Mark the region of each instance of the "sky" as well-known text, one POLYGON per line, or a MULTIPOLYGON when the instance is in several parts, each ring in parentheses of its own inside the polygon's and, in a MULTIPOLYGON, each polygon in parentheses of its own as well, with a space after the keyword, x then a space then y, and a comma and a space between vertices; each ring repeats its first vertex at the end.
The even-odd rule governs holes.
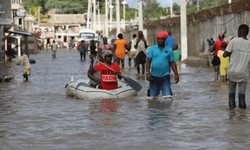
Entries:
MULTIPOLYGON (((128 3, 129 7, 134 7, 132 8, 138 9, 138 4, 137 6, 138 0, 126 0, 128 3)), ((170 7, 170 4, 171 0, 157 0, 161 5, 159 6, 164 7, 170 7)), ((180 5, 180 1, 182 0, 172 0, 174 4, 175 1, 178 5, 180 5)))

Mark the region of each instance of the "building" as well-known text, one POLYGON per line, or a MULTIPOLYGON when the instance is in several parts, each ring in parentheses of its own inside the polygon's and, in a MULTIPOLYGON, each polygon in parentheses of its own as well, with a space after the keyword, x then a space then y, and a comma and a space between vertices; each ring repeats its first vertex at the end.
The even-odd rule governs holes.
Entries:
POLYGON ((11 49, 12 49, 11 44, 14 43, 15 45, 15 49, 19 57, 21 54, 21 49, 26 50, 30 53, 34 53, 36 50, 36 35, 32 32, 27 31, 27 27, 29 30, 33 28, 32 27, 33 22, 32 17, 28 16, 27 18, 26 13, 26 12, 22 6, 22 1, 20 0, 0 0, 0 4, 2 4, 2 11, 0 18, 4 21, 0 21, 0 23, 4 22, 2 23, 8 22, 8 25, 4 25, 2 26, 3 30, 1 35, 0 36, 2 36, 3 42, 1 39, 1 48, 2 50, 0 55, 4 55, 2 56, 0 61, 3 62, 7 58, 5 54, 11 49))
POLYGON ((4 0, 0 0, 0 48, 1 46, 0 55, 0 63, 3 63, 5 58, 5 51, 7 47, 6 46, 5 41, 2 40, 5 38, 5 31, 11 28, 13 24, 12 24, 11 7, 11 1, 7 0, 9 1, 4 0))

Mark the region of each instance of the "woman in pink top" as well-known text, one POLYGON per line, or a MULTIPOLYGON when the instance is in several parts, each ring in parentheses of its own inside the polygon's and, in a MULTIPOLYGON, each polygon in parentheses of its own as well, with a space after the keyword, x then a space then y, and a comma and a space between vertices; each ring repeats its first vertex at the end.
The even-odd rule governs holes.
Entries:
POLYGON ((98 47, 98 55, 96 56, 100 56, 102 52, 105 52, 107 50, 111 50, 113 53, 114 56, 114 52, 112 50, 112 45, 107 43, 107 37, 104 37, 103 40, 103 44, 100 44, 98 47))

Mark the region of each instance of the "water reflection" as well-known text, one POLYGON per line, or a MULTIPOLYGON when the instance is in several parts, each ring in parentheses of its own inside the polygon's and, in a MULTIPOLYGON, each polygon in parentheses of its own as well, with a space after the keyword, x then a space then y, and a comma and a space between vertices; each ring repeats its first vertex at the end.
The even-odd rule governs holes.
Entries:
POLYGON ((226 135, 228 143, 227 148, 231 150, 236 149, 235 147, 237 147, 237 149, 249 149, 250 144, 249 131, 247 128, 249 128, 250 124, 248 116, 250 114, 246 111, 237 108, 233 110, 229 110, 228 115, 229 115, 229 119, 227 122, 228 125, 224 127, 226 127, 226 135))
POLYGON ((148 118, 149 122, 148 125, 149 129, 153 130, 157 130, 161 128, 166 128, 170 121, 169 114, 170 113, 169 108, 170 108, 172 104, 172 100, 164 100, 164 101, 156 99, 151 99, 153 100, 148 100, 148 109, 149 107, 148 113, 149 117, 148 118))
POLYGON ((101 108, 99 110, 100 113, 112 113, 117 112, 117 105, 118 105, 116 101, 112 100, 102 100, 101 103, 101 108))
MULTIPOLYGON (((102 100, 101 102, 101 106, 98 112, 101 113, 113 113, 117 112, 117 105, 118 105, 116 101, 112 100, 102 100)), ((108 122, 112 121, 112 118, 107 116, 108 117, 102 118, 100 119, 105 122, 106 122, 106 126, 108 122)))
POLYGON ((249 121, 247 114, 248 116, 248 114, 249 113, 244 110, 238 109, 240 108, 236 108, 233 110, 229 110, 228 115, 230 120, 245 121, 249 121))
MULTIPOLYGON (((112 100, 108 99, 98 100, 79 100, 71 97, 67 97, 64 91, 65 84, 69 82, 72 75, 75 80, 82 79, 87 79, 87 70, 89 66, 89 61, 80 62, 78 51, 58 50, 58 54, 56 59, 51 59, 51 51, 43 51, 38 54, 30 56, 38 62, 31 66, 33 70, 28 82, 22 81, 21 66, 15 66, 8 71, 13 73, 15 77, 10 83, 0 83, 0 149, 3 148, 3 143, 10 149, 18 150, 21 149, 65 150, 88 149, 152 149, 156 150, 169 149, 176 149, 180 150, 193 149, 249 149, 250 145, 249 116, 249 107, 245 110, 234 109, 234 112, 229 112, 228 105, 228 87, 220 82, 212 82, 213 72, 213 68, 197 68, 183 67, 179 83, 171 85, 174 96, 174 101, 152 100, 148 100, 146 96, 149 82, 141 78, 138 81, 143 87, 136 97, 112 100)), ((125 68, 122 74, 130 77, 136 79, 136 69, 127 69, 127 58, 125 61, 125 68)))

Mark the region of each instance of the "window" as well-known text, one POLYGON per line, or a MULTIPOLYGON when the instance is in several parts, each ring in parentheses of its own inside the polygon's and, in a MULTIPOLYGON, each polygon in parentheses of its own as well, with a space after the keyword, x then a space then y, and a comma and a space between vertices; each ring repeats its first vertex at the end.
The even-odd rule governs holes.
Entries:
POLYGON ((19 25, 22 25, 22 18, 19 18, 19 25))
POLYGON ((80 33, 80 37, 83 38, 94 38, 94 34, 92 33, 80 33))
POLYGON ((11 0, 11 3, 14 4, 19 4, 19 0, 11 0))

